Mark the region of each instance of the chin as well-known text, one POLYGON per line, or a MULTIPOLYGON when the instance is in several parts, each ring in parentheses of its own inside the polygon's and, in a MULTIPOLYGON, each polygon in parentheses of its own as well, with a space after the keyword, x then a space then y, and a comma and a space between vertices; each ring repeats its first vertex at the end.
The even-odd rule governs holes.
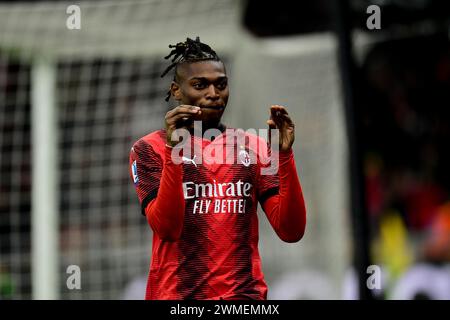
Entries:
POLYGON ((213 117, 215 118, 211 118, 203 119, 202 122, 202 126, 205 128, 213 128, 217 127, 220 122, 221 118, 219 117, 217 118, 213 117))
POLYGON ((219 122, 223 114, 224 110, 202 110, 201 120, 204 122, 219 122))

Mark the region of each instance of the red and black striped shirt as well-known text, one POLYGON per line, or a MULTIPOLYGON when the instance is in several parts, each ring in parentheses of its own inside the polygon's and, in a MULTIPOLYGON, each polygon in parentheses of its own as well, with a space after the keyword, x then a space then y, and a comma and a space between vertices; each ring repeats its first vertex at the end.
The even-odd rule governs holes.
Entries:
POLYGON ((273 175, 263 175, 260 170, 267 165, 268 155, 267 143, 260 137, 247 133, 244 145, 236 145, 237 139, 229 139, 237 129, 227 129, 212 141, 191 135, 191 151, 189 155, 183 154, 182 163, 177 164, 171 156, 173 149, 166 145, 165 130, 156 131, 140 139, 134 144, 130 154, 130 171, 144 215, 153 231, 153 243, 151 264, 147 284, 146 299, 267 299, 267 286, 264 280, 258 248, 258 229, 257 204, 259 200, 271 224, 281 239, 288 242, 298 241, 303 235, 306 222, 306 209, 292 151, 279 153, 279 170, 273 175))

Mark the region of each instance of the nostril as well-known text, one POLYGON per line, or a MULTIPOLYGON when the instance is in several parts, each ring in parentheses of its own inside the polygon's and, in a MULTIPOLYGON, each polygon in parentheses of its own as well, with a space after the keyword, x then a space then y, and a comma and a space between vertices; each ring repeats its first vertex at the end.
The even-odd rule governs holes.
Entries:
POLYGON ((215 86, 211 84, 209 87, 209 88, 208 92, 209 96, 214 97, 218 97, 219 95, 217 91, 216 90, 215 86))

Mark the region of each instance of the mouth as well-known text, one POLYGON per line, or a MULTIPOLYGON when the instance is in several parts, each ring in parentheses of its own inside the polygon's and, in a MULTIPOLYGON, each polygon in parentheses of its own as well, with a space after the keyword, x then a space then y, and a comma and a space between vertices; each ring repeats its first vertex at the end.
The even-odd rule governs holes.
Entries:
POLYGON ((207 109, 216 110, 221 111, 219 110, 224 110, 225 106, 223 105, 201 105, 200 108, 203 109, 207 109))

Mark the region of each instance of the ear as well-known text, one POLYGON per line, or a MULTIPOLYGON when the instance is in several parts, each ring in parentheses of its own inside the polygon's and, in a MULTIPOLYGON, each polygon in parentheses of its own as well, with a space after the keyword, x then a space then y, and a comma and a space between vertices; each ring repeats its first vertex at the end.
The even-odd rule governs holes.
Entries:
POLYGON ((180 101, 182 98, 182 94, 180 85, 174 81, 173 80, 170 87, 171 95, 173 96, 176 101, 180 101))

